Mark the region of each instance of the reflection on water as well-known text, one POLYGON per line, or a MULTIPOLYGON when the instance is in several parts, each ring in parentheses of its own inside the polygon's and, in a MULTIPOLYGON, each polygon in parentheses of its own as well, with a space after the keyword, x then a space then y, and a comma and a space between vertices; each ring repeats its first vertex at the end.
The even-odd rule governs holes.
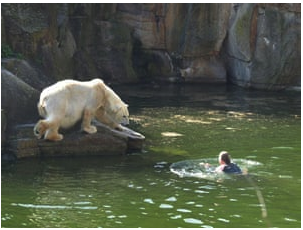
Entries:
POLYGON ((120 88, 123 99, 130 104, 131 127, 147 136, 143 153, 114 157, 92 157, 37 159, 31 159, 19 161, 13 165, 2 165, 1 227, 301 227, 300 211, 301 185, 300 98, 294 93, 246 91, 221 87, 179 87, 151 89, 145 86, 134 88, 120 88), (242 168, 246 167, 253 180, 254 185, 245 179, 235 178, 217 181, 196 177, 180 177, 170 171, 170 166, 183 162, 194 162, 203 160, 216 166, 216 157, 221 150, 228 150, 234 159, 242 168), (255 192, 258 187, 266 204, 267 218, 261 216, 262 203, 255 192))

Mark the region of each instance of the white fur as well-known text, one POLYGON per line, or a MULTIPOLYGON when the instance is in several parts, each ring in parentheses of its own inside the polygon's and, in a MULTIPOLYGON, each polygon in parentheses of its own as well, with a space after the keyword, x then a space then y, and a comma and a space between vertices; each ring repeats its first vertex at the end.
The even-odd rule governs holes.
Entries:
POLYGON ((128 116, 129 116, 127 106, 112 89, 105 85, 101 79, 94 79, 94 80, 83 82, 72 80, 64 80, 48 87, 42 91, 38 105, 38 110, 40 115, 46 119, 38 121, 34 129, 35 135, 41 138, 43 134, 45 139, 56 140, 60 140, 64 137, 58 133, 58 128, 70 128, 78 121, 82 119, 82 130, 83 130, 89 133, 94 133, 97 131, 96 127, 91 125, 91 120, 96 117, 100 121, 108 125, 113 128, 121 128, 120 124, 129 124, 128 116))

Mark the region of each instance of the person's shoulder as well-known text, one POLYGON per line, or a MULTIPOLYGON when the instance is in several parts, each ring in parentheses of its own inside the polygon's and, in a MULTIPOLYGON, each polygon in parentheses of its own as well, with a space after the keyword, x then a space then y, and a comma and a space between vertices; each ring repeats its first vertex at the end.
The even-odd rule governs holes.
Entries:
POLYGON ((239 166, 235 163, 231 163, 229 164, 233 167, 238 167, 239 169, 239 166))
POLYGON ((239 168, 240 170, 240 168, 236 163, 232 163, 234 167, 239 168))
POLYGON ((234 163, 231 163, 229 164, 225 167, 224 167, 223 171, 227 173, 240 173, 242 172, 240 168, 234 163))

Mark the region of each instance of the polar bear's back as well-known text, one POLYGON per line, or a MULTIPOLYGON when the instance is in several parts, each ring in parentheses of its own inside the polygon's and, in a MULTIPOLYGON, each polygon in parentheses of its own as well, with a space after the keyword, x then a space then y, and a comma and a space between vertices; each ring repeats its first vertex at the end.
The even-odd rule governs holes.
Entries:
POLYGON ((39 104, 44 107, 49 106, 52 104, 62 105, 68 102, 70 102, 70 100, 77 101, 81 103, 86 96, 88 90, 87 89, 83 83, 72 80, 63 80, 65 81, 60 81, 44 89, 41 94, 39 104), (63 101, 62 103, 60 102, 63 101))

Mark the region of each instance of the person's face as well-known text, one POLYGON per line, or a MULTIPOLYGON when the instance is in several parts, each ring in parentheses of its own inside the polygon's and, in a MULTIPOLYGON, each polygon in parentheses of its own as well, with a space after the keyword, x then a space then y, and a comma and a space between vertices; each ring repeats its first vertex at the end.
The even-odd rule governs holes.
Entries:
POLYGON ((219 155, 218 159, 218 163, 221 164, 222 164, 221 155, 219 155))

